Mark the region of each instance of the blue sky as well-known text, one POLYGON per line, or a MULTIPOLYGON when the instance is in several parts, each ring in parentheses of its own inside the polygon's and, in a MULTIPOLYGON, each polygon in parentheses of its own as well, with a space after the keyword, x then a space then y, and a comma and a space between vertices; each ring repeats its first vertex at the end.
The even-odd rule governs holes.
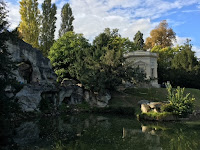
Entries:
MULTIPOLYGON (((177 42, 173 45, 179 44, 183 44, 187 38, 191 39, 193 46, 193 50, 196 51, 196 55, 200 58, 200 0, 52 0, 52 2, 55 2, 58 8, 57 13, 57 17, 58 19, 56 25, 57 25, 56 36, 57 37, 60 26, 60 12, 63 5, 68 2, 70 3, 75 19, 73 23, 75 32, 79 33, 83 33, 85 37, 91 41, 100 33, 107 27, 112 28, 118 28, 120 33, 124 37, 128 37, 131 41, 136 33, 139 29, 144 35, 144 39, 149 36, 151 30, 155 28, 161 20, 167 20, 169 26, 175 31, 177 38, 177 42)), ((9 11, 9 20, 11 24, 10 27, 12 29, 16 27, 19 23, 20 19, 19 10, 19 0, 3 0, 7 2, 9 11)), ((44 0, 37 0, 41 4, 44 0)))

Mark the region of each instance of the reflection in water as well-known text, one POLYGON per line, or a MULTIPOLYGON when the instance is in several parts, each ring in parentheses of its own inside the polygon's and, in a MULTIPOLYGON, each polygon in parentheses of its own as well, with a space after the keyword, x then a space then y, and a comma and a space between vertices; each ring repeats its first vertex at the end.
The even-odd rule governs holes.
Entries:
POLYGON ((168 123, 163 124, 153 123, 149 124, 141 123, 134 119, 130 118, 115 116, 100 116, 85 114, 80 114, 73 116, 65 116, 54 118, 43 118, 39 120, 35 121, 24 122, 14 126, 13 128, 8 128, 4 125, 0 130, 0 136, 1 140, 0 145, 2 149, 16 149, 23 150, 27 149, 32 150, 38 149, 39 150, 60 149, 60 150, 64 149, 83 150, 88 150, 92 149, 95 150, 126 149, 157 150, 200 150, 200 126, 196 125, 190 126, 184 124, 176 123, 168 123))

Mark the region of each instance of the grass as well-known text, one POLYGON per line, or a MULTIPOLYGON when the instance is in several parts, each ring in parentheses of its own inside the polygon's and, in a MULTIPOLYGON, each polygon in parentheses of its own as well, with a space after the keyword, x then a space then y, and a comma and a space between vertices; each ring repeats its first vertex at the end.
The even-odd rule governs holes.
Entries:
MULTIPOLYGON (((112 98, 109 103, 109 106, 114 107, 135 107, 135 112, 138 113, 140 112, 140 107, 137 103, 141 100, 147 100, 156 102, 157 101, 167 101, 167 90, 164 88, 131 88, 126 90, 122 92, 113 92, 112 94, 112 98)), ((188 93, 190 93, 190 97, 191 96, 195 97, 195 109, 200 109, 200 90, 196 89, 186 88, 185 90, 185 94, 188 93)))
POLYGON ((166 112, 156 113, 158 112, 149 112, 147 113, 142 113, 137 115, 137 118, 140 120, 148 120, 152 121, 156 120, 160 121, 158 120, 162 120, 169 121, 164 118, 169 117, 173 115, 172 113, 166 112))

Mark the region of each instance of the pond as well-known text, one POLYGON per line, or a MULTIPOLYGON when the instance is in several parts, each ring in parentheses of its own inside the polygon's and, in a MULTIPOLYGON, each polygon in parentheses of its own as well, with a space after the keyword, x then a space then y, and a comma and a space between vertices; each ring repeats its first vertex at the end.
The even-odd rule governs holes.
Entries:
POLYGON ((1 125, 0 134, 0 149, 16 150, 49 150, 53 149, 64 150, 114 150, 163 150, 200 150, 200 123, 195 124, 177 123, 160 123, 150 122, 142 123, 131 117, 107 115, 81 114, 77 115, 72 115, 50 118, 46 117, 39 120, 31 120, 19 123, 11 127, 4 123, 1 125))

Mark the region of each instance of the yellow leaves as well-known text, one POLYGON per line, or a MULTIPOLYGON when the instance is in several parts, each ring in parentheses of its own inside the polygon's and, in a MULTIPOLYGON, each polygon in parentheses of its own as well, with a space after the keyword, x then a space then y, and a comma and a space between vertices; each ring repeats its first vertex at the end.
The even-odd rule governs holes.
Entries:
POLYGON ((38 4, 37 0, 21 0, 20 3, 20 10, 21 20, 20 25, 18 29, 18 30, 22 35, 24 41, 32 45, 33 47, 38 48, 39 46, 38 40, 39 36, 39 25, 40 13, 38 8, 38 4))
POLYGON ((172 41, 176 39, 175 34, 175 32, 170 28, 168 28, 168 24, 165 20, 160 22, 159 26, 158 26, 150 32, 151 37, 148 37, 146 40, 146 44, 145 42, 146 48, 153 48, 154 46, 158 46, 159 44, 162 48, 167 47, 169 47, 173 45, 172 41))

